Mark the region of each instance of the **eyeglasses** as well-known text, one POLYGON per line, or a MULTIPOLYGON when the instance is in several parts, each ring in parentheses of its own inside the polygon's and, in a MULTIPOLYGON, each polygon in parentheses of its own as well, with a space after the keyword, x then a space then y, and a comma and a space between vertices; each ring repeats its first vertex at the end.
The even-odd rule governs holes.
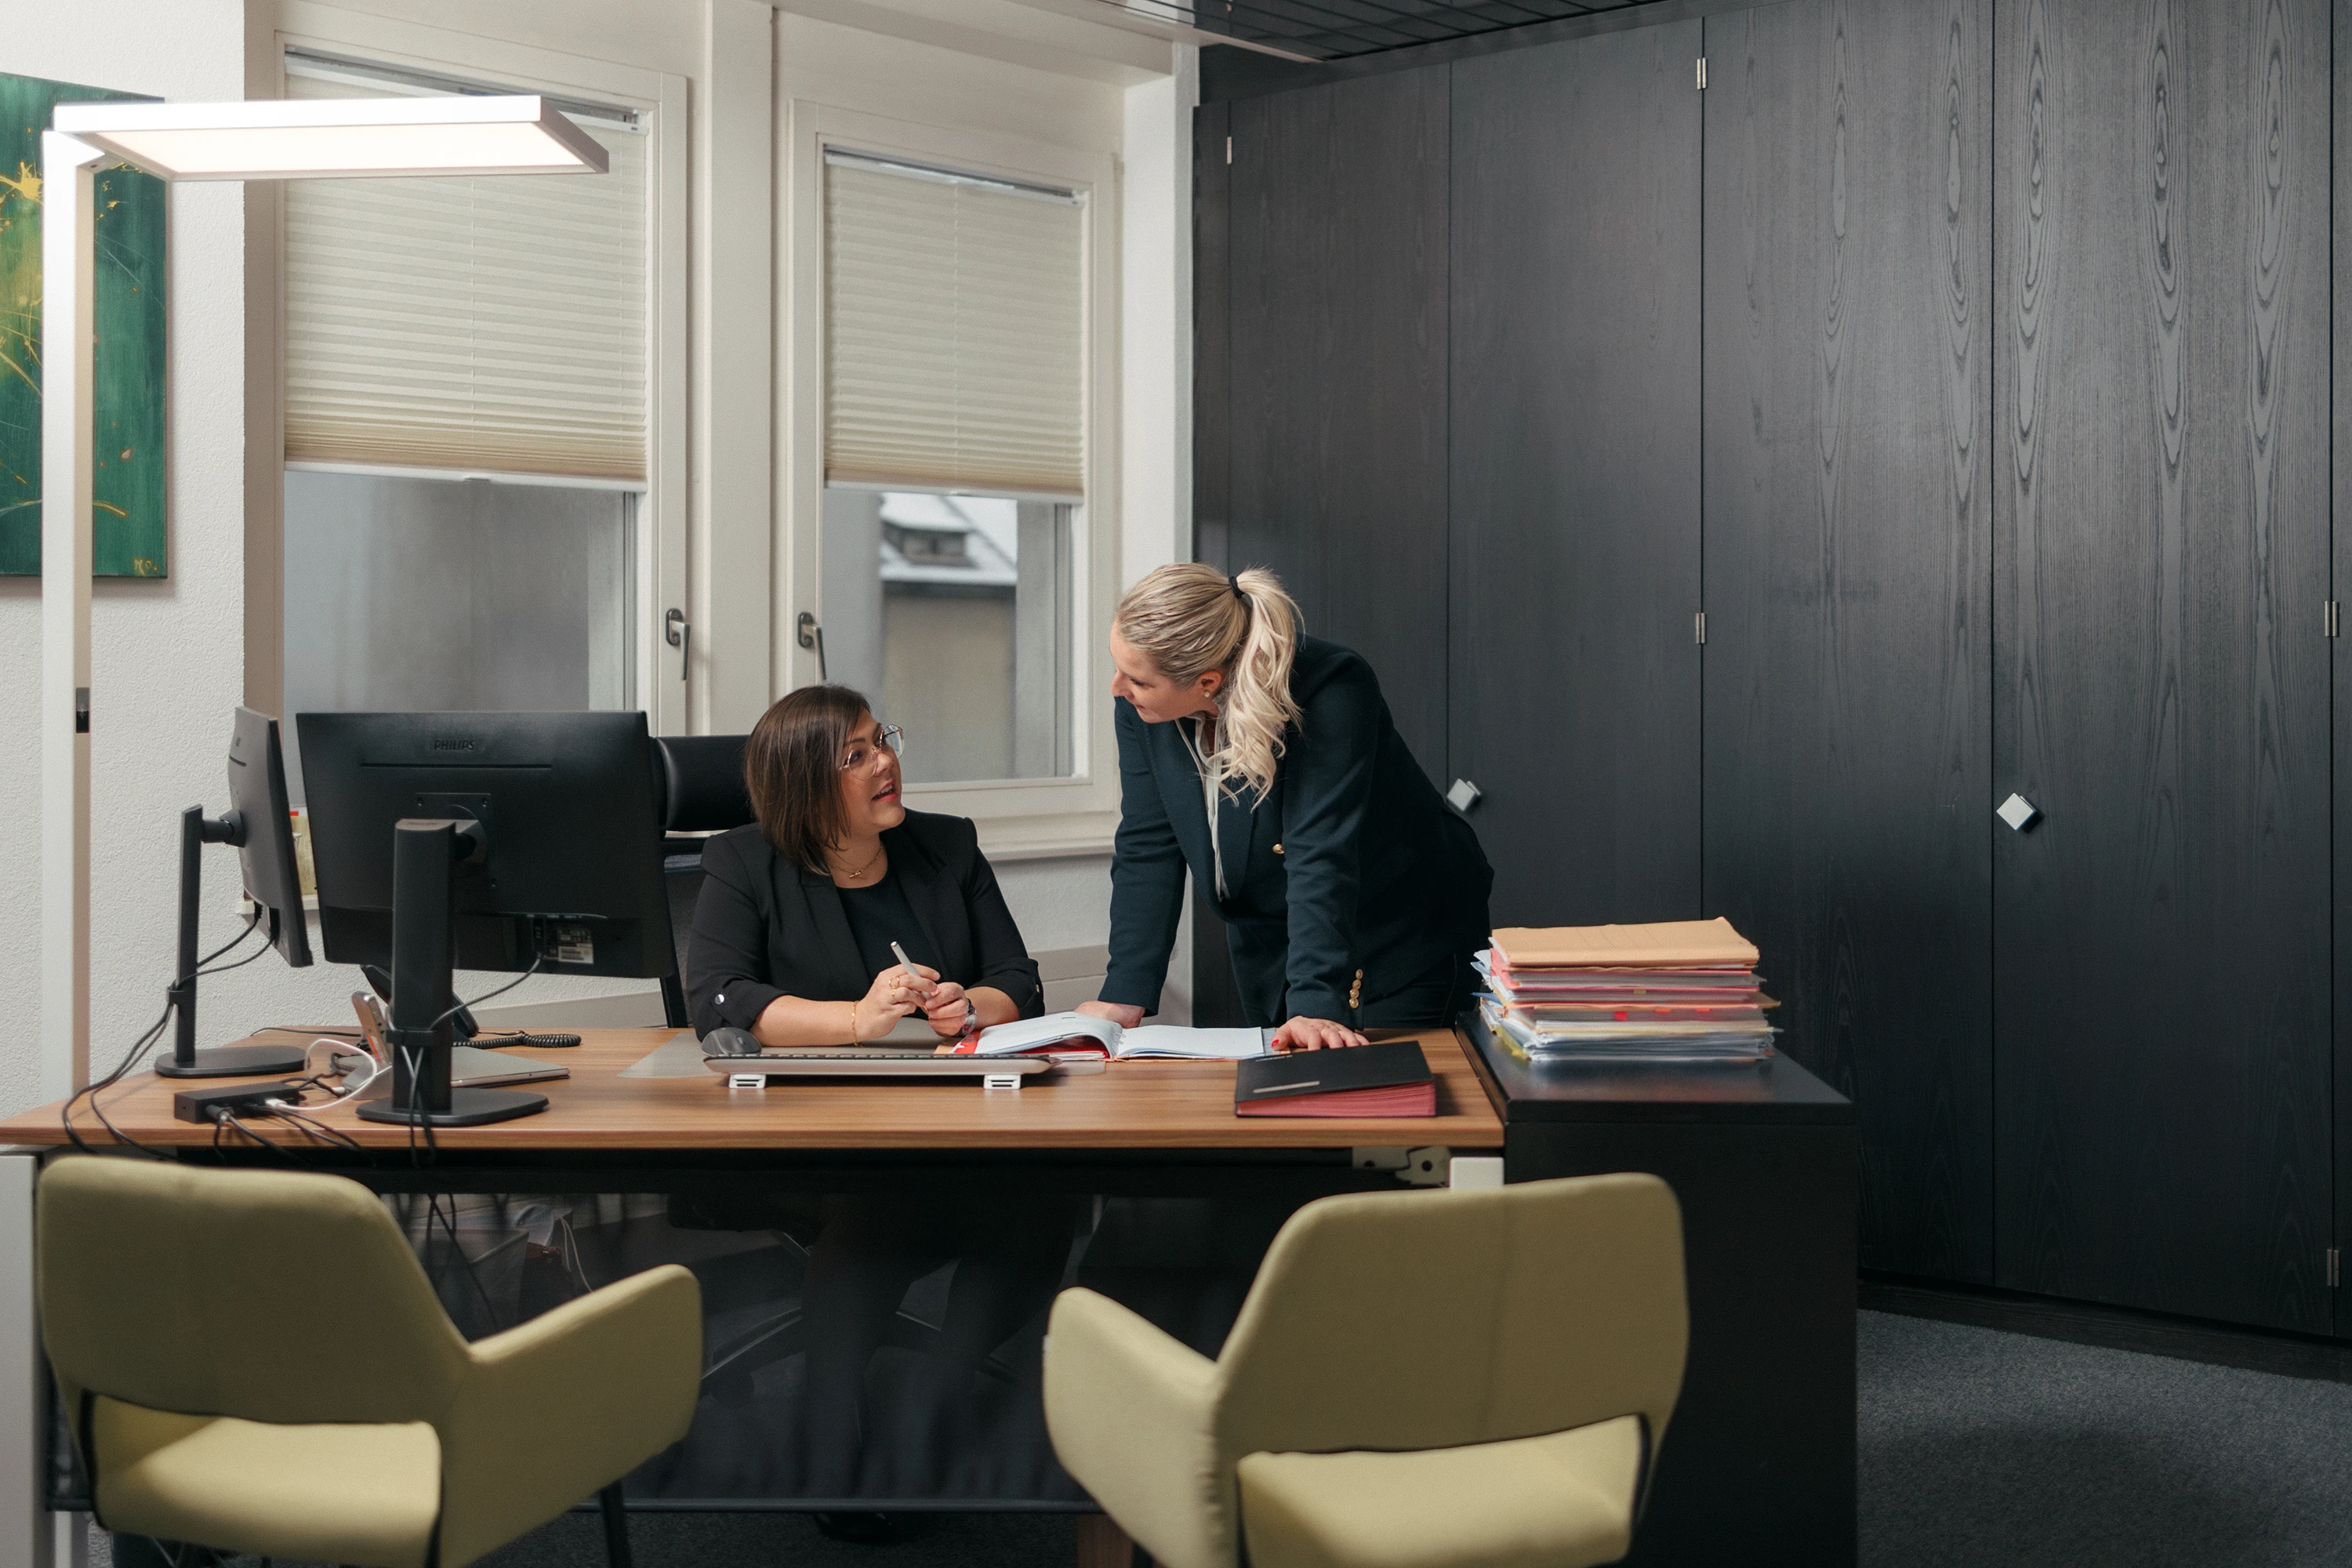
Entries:
POLYGON ((902 728, 893 723, 878 727, 874 742, 853 741, 839 761, 840 770, 846 772, 856 772, 872 765, 885 749, 894 756, 903 754, 904 736, 902 728))

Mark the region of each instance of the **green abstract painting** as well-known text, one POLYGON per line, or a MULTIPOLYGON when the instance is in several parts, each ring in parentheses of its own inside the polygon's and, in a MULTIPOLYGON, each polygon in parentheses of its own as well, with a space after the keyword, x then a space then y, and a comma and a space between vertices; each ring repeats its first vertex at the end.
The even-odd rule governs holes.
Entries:
MULTIPOLYGON (((163 182, 119 164, 100 165, 96 174, 94 574, 160 578, 167 570, 165 246, 166 204, 163 182)), ((131 99, 134 95, 0 73, 0 574, 36 574, 41 564, 42 134, 60 101, 131 99)))

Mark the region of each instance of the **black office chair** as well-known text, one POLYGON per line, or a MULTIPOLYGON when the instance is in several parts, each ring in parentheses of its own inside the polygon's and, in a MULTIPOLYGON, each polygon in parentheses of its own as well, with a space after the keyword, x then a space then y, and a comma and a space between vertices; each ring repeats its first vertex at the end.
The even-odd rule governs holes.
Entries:
POLYGON ((756 819, 742 777, 742 752, 747 737, 740 735, 656 737, 655 742, 658 769, 656 808, 660 815, 664 868, 677 960, 675 973, 662 982, 667 1021, 670 1027, 690 1027, 681 979, 688 961, 688 936, 702 882, 701 854, 704 839, 694 835, 728 830, 756 819))

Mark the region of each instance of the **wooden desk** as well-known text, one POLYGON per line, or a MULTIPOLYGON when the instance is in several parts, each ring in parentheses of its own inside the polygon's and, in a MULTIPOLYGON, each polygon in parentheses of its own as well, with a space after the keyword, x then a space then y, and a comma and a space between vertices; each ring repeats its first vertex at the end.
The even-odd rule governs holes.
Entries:
MULTIPOLYGON (((445 1152, 906 1151, 1343 1151, 1364 1145, 1441 1145, 1465 1152, 1498 1152, 1503 1126, 1458 1037, 1444 1030, 1415 1033, 1440 1083, 1437 1118, 1394 1120, 1243 1118, 1234 1114, 1231 1062, 1112 1061, 1099 1072, 1061 1077, 1015 1091, 984 1091, 971 1080, 809 1082, 730 1092, 719 1077, 631 1079, 619 1076, 677 1032, 668 1028, 584 1029, 580 1047, 514 1052, 562 1064, 570 1079, 517 1086, 549 1096, 541 1114, 478 1128, 440 1131, 436 1141, 445 1152)), ((108 1120, 139 1143, 209 1150, 214 1129, 173 1119, 171 1097, 193 1084, 141 1072, 99 1097, 108 1120)), ((56 1145, 68 1142, 54 1104, 0 1122, 0 1144, 56 1145)), ((329 1109, 318 1118, 371 1149, 406 1151, 408 1130, 362 1121, 350 1109, 329 1109)), ((85 1100, 74 1125, 94 1145, 110 1138, 85 1100)), ((282 1044, 290 1037, 279 1033, 250 1043, 282 1044)))
POLYGON ((1691 1336, 1682 1395, 1662 1447, 1653 1491, 1628 1563, 1853 1564, 1856 1556, 1855 1345, 1857 1133, 1852 1103, 1785 1056, 1761 1065, 1627 1067, 1530 1064, 1472 1024, 1475 1054, 1506 1112, 1505 1172, 1509 1182, 1622 1171, 1650 1171, 1673 1185, 1683 1211, 1691 1336))
MULTIPOLYGON (((1208 1354, 1217 1351, 1274 1230, 1298 1205, 1330 1193, 1399 1189, 1396 1174, 1355 1166, 1353 1149, 1445 1146, 1458 1152, 1499 1153, 1505 1127, 1461 1040, 1445 1030, 1417 1033, 1440 1083, 1438 1117, 1401 1121, 1236 1118, 1231 1062, 1133 1061, 1004 1092, 965 1081, 803 1082, 730 1091, 717 1073, 674 1079, 620 1076, 671 1037, 671 1029, 589 1029, 573 1050, 518 1052, 562 1062, 572 1078, 526 1086, 549 1097, 548 1111, 509 1122, 437 1131, 431 1159, 419 1163, 405 1128, 361 1121, 349 1108, 319 1113, 359 1150, 309 1144, 283 1123, 257 1123, 305 1164, 350 1175, 389 1195, 456 1192, 565 1212, 570 1258, 530 1262, 520 1239, 501 1255, 520 1282, 482 1281, 449 1254, 426 1263, 460 1327, 478 1333, 552 1303, 544 1283, 577 1270, 593 1285, 662 1261, 684 1261, 703 1283, 707 1373, 694 1428, 681 1447, 630 1479, 632 1501, 653 1507, 1090 1510, 1091 1503, 1052 1459, 1038 1391, 1043 1313, 1054 1289, 1074 1280, 1112 1294, 1208 1354), (880 1344, 847 1406, 802 1395, 827 1349, 809 1283, 821 1253, 835 1275, 889 1270, 896 1248, 919 1253, 912 1289, 889 1286, 880 1344), (1018 1281, 1012 1331, 956 1397, 955 1436, 943 1438, 918 1419, 926 1373, 954 1314, 970 1258, 1018 1281), (855 1458, 848 1489, 818 1490, 818 1454, 843 1452, 855 1458)), ((196 1163, 283 1167, 286 1156, 173 1118, 173 1083, 141 1073, 101 1096, 107 1117, 129 1137, 196 1163)), ((30 1235, 31 1154, 66 1142, 56 1105, 0 1122, 0 1142, 28 1149, 0 1163, 0 1237, 30 1235)), ((34 1496, 44 1444, 0 1446, 1 1485, 34 1496)), ((0 1289, 18 1293, 29 1323, 30 1268, 0 1260, 0 1289)), ((31 1394, 0 1397, 0 1421, 33 1423, 31 1394)), ((93 1145, 109 1139, 85 1100, 74 1124, 93 1145)), ((45 1378, 0 1378, 0 1389, 45 1387, 45 1378)))

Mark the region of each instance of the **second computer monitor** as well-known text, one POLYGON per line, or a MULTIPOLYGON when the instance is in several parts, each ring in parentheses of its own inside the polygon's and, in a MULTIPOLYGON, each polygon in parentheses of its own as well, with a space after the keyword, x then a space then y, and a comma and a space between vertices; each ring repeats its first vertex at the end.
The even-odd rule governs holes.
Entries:
POLYGON ((243 835, 239 848, 242 888, 247 898, 266 912, 268 937, 290 966, 302 967, 311 963, 278 724, 275 718, 241 706, 235 712, 227 773, 232 809, 243 816, 243 835))
POLYGON ((392 964, 394 825, 404 818, 448 818, 481 824, 483 847, 477 859, 456 867, 453 904, 457 968, 517 972, 539 963, 547 972, 643 978, 667 978, 677 967, 658 842, 654 756, 644 716, 635 712, 494 712, 417 714, 302 713, 297 719, 325 956, 333 963, 392 964))

